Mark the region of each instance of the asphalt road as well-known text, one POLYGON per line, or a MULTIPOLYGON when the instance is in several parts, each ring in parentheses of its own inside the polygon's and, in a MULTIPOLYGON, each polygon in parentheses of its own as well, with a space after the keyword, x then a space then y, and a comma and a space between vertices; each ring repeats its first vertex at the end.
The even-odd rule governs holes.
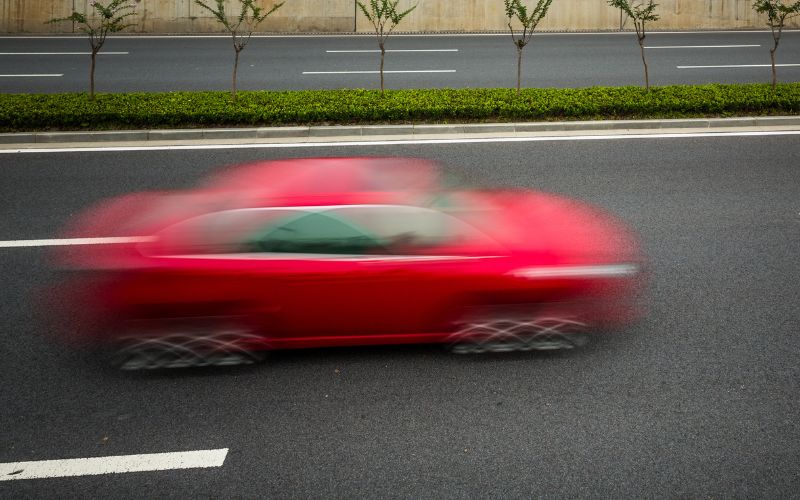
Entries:
MULTIPOLYGON (((379 87, 377 46, 373 35, 347 36, 294 36, 254 38, 242 53, 239 72, 239 88, 282 90, 379 87)), ((97 90, 103 92, 142 91, 219 90, 230 89, 233 52, 229 37, 162 37, 128 36, 108 40, 97 61, 97 90)), ((392 36, 386 46, 390 51, 386 57, 386 70, 403 72, 386 74, 386 88, 475 87, 513 87, 516 83, 516 52, 508 34, 489 35, 439 36, 392 36)), ((764 32, 651 33, 645 41, 652 85, 678 84, 771 82, 769 49, 772 43, 771 34, 764 32)), ((584 87, 600 85, 643 85, 644 79, 638 44, 634 33, 574 34, 536 34, 524 53, 523 85, 534 87, 584 87)), ((0 92, 80 92, 88 90, 89 46, 85 37, 0 37, 0 92)), ((800 80, 800 31, 785 32, 777 56, 779 64, 795 65, 777 68, 780 81, 800 80)))
POLYGON ((639 232, 652 264, 651 311, 646 321, 626 331, 598 338, 583 350, 561 353, 455 357, 435 347, 392 347, 284 352, 256 367, 129 375, 102 370, 85 358, 59 348, 45 338, 46 312, 37 308, 35 296, 53 279, 43 248, 0 248, 0 354, 0 462, 230 448, 221 468, 0 482, 0 497, 96 497, 379 497, 430 498, 475 497, 650 498, 654 497, 789 498, 800 492, 800 383, 800 268, 797 251, 800 234, 800 138, 796 136, 663 138, 485 144, 450 144, 230 150, 0 154, 0 240, 47 238, 74 212, 99 199, 133 190, 184 188, 222 164, 261 158, 343 155, 409 155, 438 159, 473 183, 540 188, 587 200, 618 214, 639 232))

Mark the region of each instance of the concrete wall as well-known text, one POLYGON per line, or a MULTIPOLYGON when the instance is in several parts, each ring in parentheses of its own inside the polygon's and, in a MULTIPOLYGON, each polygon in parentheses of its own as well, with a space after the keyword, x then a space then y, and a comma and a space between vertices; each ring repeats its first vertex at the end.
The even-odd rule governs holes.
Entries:
MULTIPOLYGON (((502 31, 508 28, 502 0, 400 0, 399 8, 407 8, 416 1, 419 5, 400 25, 399 30, 416 32, 437 31, 502 31)), ((650 25, 652 29, 696 29, 765 28, 765 17, 752 11, 752 0, 660 0, 657 10, 662 19, 650 25)), ((259 31, 292 32, 370 32, 371 26, 355 8, 355 0, 286 0, 285 5, 259 26, 259 31)), ((222 26, 192 0, 141 0, 134 20, 138 25, 128 31, 148 33, 193 33, 220 32, 222 26)), ((68 16, 73 9, 86 12, 89 0, 0 0, 0 33, 16 33, 71 32, 75 29, 69 21, 55 25, 43 24, 50 18, 68 16)), ((603 0, 555 0, 539 30, 611 30, 620 28, 620 14, 603 0)), ((230 13, 236 13, 238 1, 226 0, 230 13)), ((274 0, 262 0, 261 4, 267 8, 274 4, 274 0)), ((791 27, 800 27, 800 17, 791 21, 791 27)), ((623 27, 632 29, 632 24, 623 18, 623 27)), ((533 5, 536 0, 526 0, 527 5, 533 5)))

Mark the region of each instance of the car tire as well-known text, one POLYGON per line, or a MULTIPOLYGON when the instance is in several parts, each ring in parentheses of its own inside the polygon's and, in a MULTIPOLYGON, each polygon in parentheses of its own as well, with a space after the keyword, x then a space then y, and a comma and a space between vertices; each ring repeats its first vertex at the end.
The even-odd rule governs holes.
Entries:
POLYGON ((245 328, 215 325, 215 326, 188 323, 181 325, 171 325, 160 328, 132 329, 126 334, 117 338, 111 343, 109 360, 112 367, 125 371, 152 370, 196 367, 248 365, 263 361, 266 356, 263 337, 254 334, 245 328))
POLYGON ((572 349, 585 345, 589 338, 587 334, 588 325, 575 319, 547 316, 536 316, 530 317, 498 311, 471 316, 457 323, 456 330, 448 339, 448 347, 453 353, 464 354, 497 353, 521 351, 546 351, 572 349))

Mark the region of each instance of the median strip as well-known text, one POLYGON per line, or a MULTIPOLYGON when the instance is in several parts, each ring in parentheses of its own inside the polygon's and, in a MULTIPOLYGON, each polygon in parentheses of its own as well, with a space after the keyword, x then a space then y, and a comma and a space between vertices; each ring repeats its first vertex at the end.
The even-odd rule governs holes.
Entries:
MULTIPOLYGON (((329 125, 356 126, 375 124, 403 125, 425 123, 488 123, 497 122, 699 118, 718 116, 792 115, 800 113, 800 83, 779 83, 774 90, 769 84, 719 84, 653 87, 649 91, 639 87, 539 88, 512 89, 482 88, 450 89, 446 88, 393 90, 347 89, 292 91, 238 91, 235 103, 230 93, 223 91, 99 94, 93 99, 82 93, 46 94, 0 94, 0 130, 10 132, 46 130, 206 129, 232 127, 265 127, 329 125)), ((378 69, 356 71, 341 69, 330 71, 305 71, 304 75, 318 75, 322 78, 358 74, 378 76, 378 69)), ((455 73, 456 69, 419 69, 415 70, 390 70, 389 73, 455 73)))

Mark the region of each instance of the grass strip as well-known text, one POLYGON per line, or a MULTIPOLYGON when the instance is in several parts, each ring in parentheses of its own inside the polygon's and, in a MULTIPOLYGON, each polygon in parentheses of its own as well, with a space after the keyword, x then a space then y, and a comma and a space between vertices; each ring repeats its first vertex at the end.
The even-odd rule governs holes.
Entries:
POLYGON ((640 87, 597 87, 574 89, 523 89, 518 96, 513 89, 438 89, 388 90, 382 98, 378 90, 351 89, 306 91, 239 91, 237 102, 233 102, 228 92, 100 93, 92 102, 85 93, 45 94, 0 94, 0 131, 89 130, 233 127, 308 125, 488 122, 618 119, 649 119, 800 114, 800 83, 785 83, 772 90, 770 84, 719 84, 652 87, 649 92, 640 87))

